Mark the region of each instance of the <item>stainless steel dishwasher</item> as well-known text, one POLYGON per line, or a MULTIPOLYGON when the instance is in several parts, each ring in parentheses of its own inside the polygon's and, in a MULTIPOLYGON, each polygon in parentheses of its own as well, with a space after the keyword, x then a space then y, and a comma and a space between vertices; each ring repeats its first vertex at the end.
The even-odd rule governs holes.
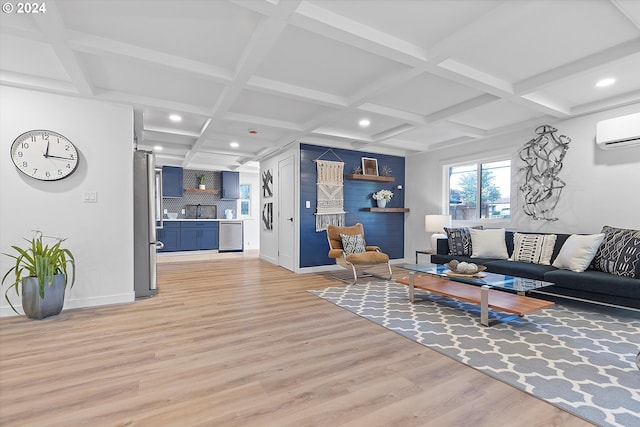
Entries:
POLYGON ((221 221, 219 228, 219 252, 228 251, 243 251, 243 221, 221 221))

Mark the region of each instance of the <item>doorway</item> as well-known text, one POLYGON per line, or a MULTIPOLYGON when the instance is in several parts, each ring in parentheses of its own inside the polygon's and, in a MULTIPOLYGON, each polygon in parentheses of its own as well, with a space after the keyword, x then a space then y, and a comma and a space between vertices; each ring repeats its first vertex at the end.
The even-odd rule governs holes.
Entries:
POLYGON ((278 192, 279 196, 278 211, 278 265, 291 271, 295 271, 295 241, 296 237, 295 194, 295 163, 294 156, 290 156, 278 162, 278 192))

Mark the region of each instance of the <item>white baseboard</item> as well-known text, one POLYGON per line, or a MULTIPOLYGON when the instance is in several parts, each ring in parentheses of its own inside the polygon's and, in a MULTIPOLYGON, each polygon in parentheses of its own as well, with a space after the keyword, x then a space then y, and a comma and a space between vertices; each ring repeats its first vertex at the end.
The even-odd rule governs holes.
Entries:
MULTIPOLYGON (((133 292, 124 294, 103 296, 78 299, 65 299, 63 310, 69 309, 90 307, 106 305, 130 303, 134 302, 135 298, 135 294, 133 292)), ((16 313, 12 310, 10 306, 2 306, 0 309, 0 317, 5 317, 16 316, 16 313)), ((22 309, 21 304, 16 304, 15 306, 18 312, 22 313, 22 309)))

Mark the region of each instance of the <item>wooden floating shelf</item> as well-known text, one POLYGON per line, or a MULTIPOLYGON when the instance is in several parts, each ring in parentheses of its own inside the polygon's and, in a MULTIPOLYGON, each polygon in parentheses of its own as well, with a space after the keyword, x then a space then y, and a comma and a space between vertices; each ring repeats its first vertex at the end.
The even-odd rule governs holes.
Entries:
POLYGON ((410 212, 409 208, 379 208, 375 207, 373 208, 365 208, 362 210, 369 212, 410 212))
POLYGON ((202 193, 217 194, 221 191, 220 190, 214 189, 203 189, 205 190, 192 188, 188 188, 183 190, 188 193, 202 193))
POLYGON ((386 176, 366 175, 360 174, 348 174, 346 177, 351 180, 363 180, 367 181, 388 182, 394 182, 395 178, 394 177, 386 176))

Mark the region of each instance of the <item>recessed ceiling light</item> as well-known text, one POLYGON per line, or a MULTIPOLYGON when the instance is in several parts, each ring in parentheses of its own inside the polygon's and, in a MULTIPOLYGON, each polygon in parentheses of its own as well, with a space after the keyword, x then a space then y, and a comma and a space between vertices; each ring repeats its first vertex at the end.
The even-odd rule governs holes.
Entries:
POLYGON ((368 127, 370 124, 370 120, 368 119, 361 119, 359 122, 359 126, 362 127, 368 127))
POLYGON ((169 117, 170 120, 174 122, 178 122, 182 121, 182 117, 180 115, 176 114, 171 114, 169 117))
POLYGON ((235 148, 239 147, 239 143, 235 141, 231 141, 233 142, 230 142, 230 146, 233 148, 235 148))
POLYGON ((158 145, 156 146, 155 147, 154 145, 153 150, 158 151, 162 151, 163 149, 163 147, 158 145))
POLYGON ((600 80, 594 85, 597 87, 604 87, 609 86, 615 83, 617 79, 613 78, 606 78, 601 80, 600 80))

